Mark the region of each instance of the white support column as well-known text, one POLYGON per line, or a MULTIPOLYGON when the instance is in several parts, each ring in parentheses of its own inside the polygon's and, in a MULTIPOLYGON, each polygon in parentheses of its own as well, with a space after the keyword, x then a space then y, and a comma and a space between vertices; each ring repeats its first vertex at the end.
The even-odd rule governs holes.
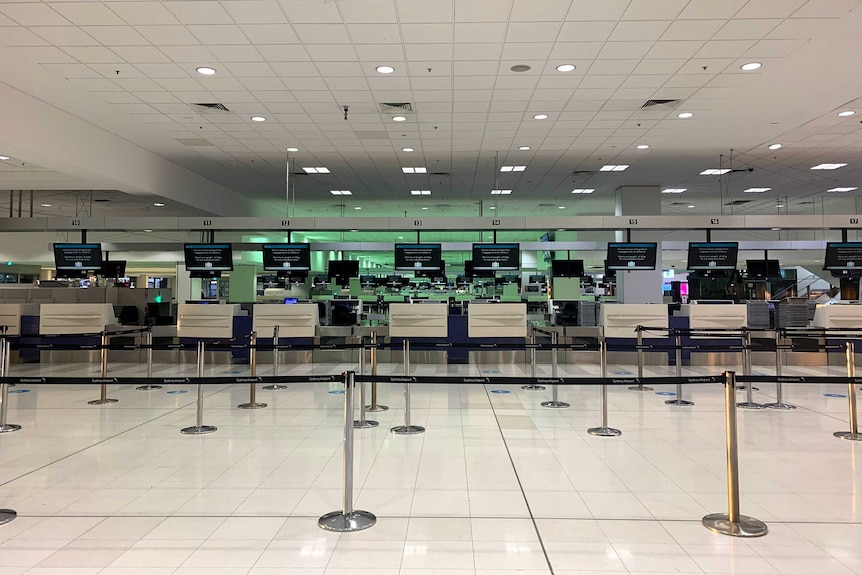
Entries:
MULTIPOLYGON (((636 242, 642 241, 659 243, 655 270, 631 271, 617 271, 617 300, 621 303, 662 303, 662 274, 661 233, 657 231, 648 231, 632 230, 631 241, 636 242)), ((661 188, 657 186, 627 186, 616 189, 616 197, 615 216, 633 215, 661 215, 661 188)), ((627 234, 625 230, 617 232, 617 241, 628 241, 627 234)))

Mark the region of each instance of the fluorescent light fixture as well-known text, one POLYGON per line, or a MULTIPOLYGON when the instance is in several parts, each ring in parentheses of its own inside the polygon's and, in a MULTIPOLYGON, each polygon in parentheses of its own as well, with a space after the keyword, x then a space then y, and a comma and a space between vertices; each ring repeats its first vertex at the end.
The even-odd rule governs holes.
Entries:
POLYGON ((599 171, 606 172, 610 171, 614 172, 618 172, 625 171, 630 165, 606 165, 601 167, 599 171))
POLYGON ((496 210, 496 207, 494 206, 490 206, 489 209, 492 210, 496 210))
POLYGON ((151 232, 154 230, 150 229, 145 229, 142 231, 147 232, 151 232))
POLYGON ((534 119, 539 120, 543 120, 548 119, 549 116, 546 114, 535 114, 533 117, 534 119))
POLYGON ((694 208, 697 206, 693 205, 688 205, 687 208, 694 208))
POLYGON ((42 207, 52 207, 52 204, 44 203, 39 205, 42 207))
POLYGON ((299 150, 298 148, 294 147, 290 147, 285 150, 288 152, 298 152, 299 150))
POLYGON ((774 228, 769 228, 773 231, 779 231, 782 229, 779 227, 772 227, 774 228))
POLYGON ((859 189, 856 187, 834 187, 836 188, 828 189, 827 192, 848 192, 853 191, 859 189))
POLYGON ((207 75, 207 76, 216 74, 216 70, 214 68, 201 66, 203 67, 197 67, 196 70, 199 74, 203 75, 207 75))
POLYGON ((855 115, 856 112, 851 110, 846 110, 838 113, 838 116, 843 117, 849 117, 855 115))
POLYGON ((575 194, 591 194, 596 190, 594 189, 582 189, 578 188, 580 189, 575 189, 570 193, 575 194))
POLYGON ((752 62, 741 65, 740 68, 745 71, 750 71, 758 69, 763 66, 762 65, 762 64, 758 62, 752 62))
POLYGON ((385 74, 390 74, 394 72, 395 68, 391 66, 386 65, 382 65, 375 68, 378 73, 385 74))
POLYGON ((502 172, 521 172, 525 171, 526 167, 527 166, 502 166, 500 170, 502 172))
POLYGON ((491 194, 494 195, 509 195, 513 192, 512 191, 511 189, 498 189, 494 190, 491 190, 491 194))
POLYGON ((782 208, 785 206, 782 204, 778 204, 777 203, 776 208, 782 208))
POLYGON ((641 144, 636 146, 638 150, 639 149, 643 150, 645 149, 649 149, 650 147, 649 145, 645 144, 641 144))
POLYGON ((426 207, 422 207, 421 209, 423 210, 427 210, 430 208, 426 207))
POLYGON ((707 169, 700 173, 700 175, 710 176, 711 175, 722 175, 727 173, 731 171, 730 169, 707 169))
POLYGON ((411 195, 421 196, 419 195, 426 196, 430 196, 432 191, 428 190, 412 190, 410 191, 411 195))
POLYGON ((262 122, 266 121, 266 118, 261 116, 252 116, 251 119, 252 121, 257 122, 262 122))
POLYGON ((354 207, 354 210, 361 210, 362 208, 361 206, 358 206, 354 207))
POLYGON ((690 118, 694 116, 694 114, 690 112, 681 112, 683 113, 679 113, 677 117, 683 119, 685 119, 690 118))
POLYGON ((576 66, 571 64, 563 64, 556 67, 556 70, 560 72, 570 72, 576 69, 576 66))
POLYGON ((564 209, 567 207, 563 206, 558 206, 558 209, 564 209))
POLYGON ((160 202, 155 202, 153 205, 156 207, 164 207, 165 205, 164 203, 160 202))
POLYGON ((526 151, 531 149, 531 147, 529 146, 521 146, 517 148, 519 149, 517 150, 522 151, 526 151))
POLYGON ((833 170, 838 169, 847 165, 846 163, 825 163, 814 166, 809 169, 814 170, 833 170))
POLYGON ((0 161, 6 161, 10 159, 10 157, 4 155, 0 155, 0 161))
POLYGON ((414 148, 410 147, 405 147, 401 149, 403 150, 401 151, 406 152, 411 152, 415 151, 414 148))
POLYGON ((302 169, 308 174, 328 174, 331 172, 328 168, 320 166, 321 167, 303 167, 302 169))
POLYGON ((778 143, 773 143, 775 144, 770 144, 768 147, 769 150, 777 150, 781 148, 782 148, 782 144, 778 143))
POLYGON ((686 191, 688 189, 684 188, 667 188, 669 189, 664 189, 660 192, 663 194, 680 194, 686 191))
POLYGON ((771 187, 754 187, 743 190, 743 193, 763 193, 768 191, 772 189, 771 187))
POLYGON ((352 195, 352 192, 348 190, 330 190, 331 195, 342 195, 340 196, 352 195))
POLYGON ((406 121, 407 118, 403 116, 393 116, 392 119, 393 121, 398 122, 402 122, 406 121))
POLYGON ((427 173, 427 167, 402 167, 402 172, 406 174, 422 174, 427 173))

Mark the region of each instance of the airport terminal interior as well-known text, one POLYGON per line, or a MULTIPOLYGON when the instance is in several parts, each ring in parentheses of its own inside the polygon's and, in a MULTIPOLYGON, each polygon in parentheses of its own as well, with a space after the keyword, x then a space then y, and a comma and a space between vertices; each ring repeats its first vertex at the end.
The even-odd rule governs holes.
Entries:
POLYGON ((862 434, 858 429, 856 368, 862 345, 862 204, 862 80, 856 72, 862 47, 862 0, 0 0, 0 575, 669 575, 862 575, 862 434))

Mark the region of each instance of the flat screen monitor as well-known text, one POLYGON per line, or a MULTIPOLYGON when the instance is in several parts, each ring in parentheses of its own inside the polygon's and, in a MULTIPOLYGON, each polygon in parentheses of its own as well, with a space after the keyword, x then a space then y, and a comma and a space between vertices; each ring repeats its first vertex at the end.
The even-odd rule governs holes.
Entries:
POLYGON ((359 276, 359 260, 330 260, 328 263, 328 274, 327 278, 329 282, 333 282, 341 286, 348 286, 350 278, 359 276))
POLYGON ((265 271, 284 271, 288 270, 307 271, 310 269, 310 245, 306 243, 286 243, 284 244, 266 244, 262 245, 263 267, 265 271))
POLYGON ((547 283, 546 276, 543 274, 539 275, 529 275, 529 279, 528 283, 531 284, 540 284, 547 283))
POLYGON ((283 301, 284 304, 295 304, 298 302, 298 298, 290 297, 286 297, 283 301))
POLYGON ((691 242, 688 247, 688 252, 687 269, 691 271, 704 270, 735 270, 737 265, 738 242, 721 242, 697 243, 691 242))
POLYGON ((551 262, 552 268, 552 276, 555 278, 579 278, 585 276, 584 268, 584 264, 583 260, 555 260, 551 262))
POLYGON ((605 259, 603 263, 604 267, 604 282, 615 281, 616 277, 616 271, 608 268, 608 263, 605 259))
POLYGON ((517 271, 519 268, 520 256, 519 244, 515 243, 503 244, 480 244, 474 243, 472 247, 472 253, 473 271, 479 271, 483 270, 490 271, 517 271))
POLYGON ((829 270, 853 270, 862 269, 862 242, 827 242, 824 262, 824 269, 829 270))
POLYGON ((54 243, 53 247, 56 271, 60 272, 69 271, 81 273, 88 270, 97 271, 101 269, 102 259, 101 244, 95 243, 79 244, 65 243, 54 243))
POLYGON ((126 268, 127 262, 123 260, 113 260, 111 261, 103 261, 100 270, 100 275, 106 278, 112 278, 114 279, 126 277, 126 268))
POLYGON ((763 279, 763 280, 781 277, 780 266, 778 260, 746 260, 747 276, 750 279, 763 279))
POLYGON ((408 271, 439 270, 441 265, 442 253, 441 244, 402 244, 396 243, 394 249, 394 269, 398 271, 408 271))
POLYGON ((420 277, 430 278, 439 277, 445 275, 445 260, 440 260, 440 266, 438 269, 420 268, 414 269, 414 277, 420 277))
POLYGON ((494 278, 494 270, 484 270, 480 269, 478 270, 473 267, 473 260, 465 260, 464 264, 465 266, 465 274, 467 281, 471 281, 476 278, 494 278))
POLYGON ((644 242, 640 243, 609 243, 608 246, 606 266, 608 270, 654 270, 656 266, 657 252, 657 243, 653 242, 644 242))
POLYGON ((192 272, 206 272, 233 271, 232 248, 231 244, 184 244, 184 250, 185 266, 187 271, 192 272))

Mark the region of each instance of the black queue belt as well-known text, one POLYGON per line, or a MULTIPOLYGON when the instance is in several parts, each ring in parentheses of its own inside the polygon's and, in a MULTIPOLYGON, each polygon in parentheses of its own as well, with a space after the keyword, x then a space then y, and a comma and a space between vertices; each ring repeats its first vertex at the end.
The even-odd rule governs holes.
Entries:
MULTIPOLYGON (((590 377, 566 378, 561 377, 553 378, 546 378, 540 377, 528 380, 541 384, 566 385, 630 385, 642 382, 661 384, 707 384, 724 383, 724 376, 714 376, 668 377, 653 377, 647 378, 625 377, 602 378, 590 377)), ((355 375, 355 382, 376 382, 410 384, 509 384, 513 385, 523 383, 526 379, 521 377, 497 376, 493 377, 477 376, 417 376, 355 375)))
POLYGON ((26 376, 9 376, 0 378, 0 383, 13 384, 51 384, 74 385, 87 385, 107 383, 113 385, 136 385, 150 383, 169 385, 184 384, 210 384, 233 385, 240 384, 277 382, 290 383, 326 383, 341 382, 343 378, 341 374, 333 375, 272 376, 215 376, 193 377, 177 376, 160 378, 156 377, 56 377, 26 376))

